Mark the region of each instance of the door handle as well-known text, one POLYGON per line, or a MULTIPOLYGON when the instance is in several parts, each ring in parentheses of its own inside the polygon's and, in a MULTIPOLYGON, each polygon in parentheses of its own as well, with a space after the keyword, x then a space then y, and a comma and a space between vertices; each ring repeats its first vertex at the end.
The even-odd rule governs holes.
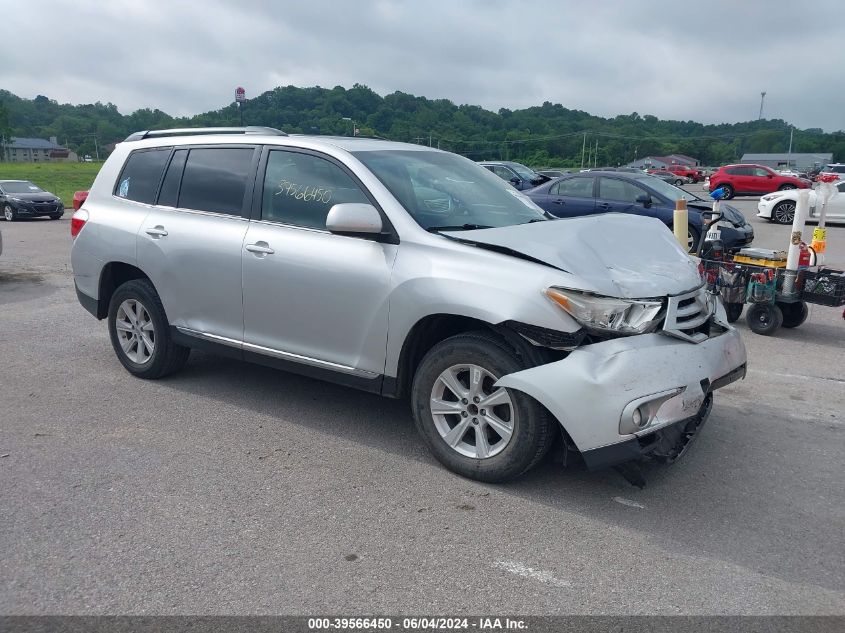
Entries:
POLYGON ((268 242, 260 241, 253 244, 249 244, 245 246, 245 249, 250 252, 260 255, 274 254, 275 251, 271 248, 270 248, 268 242))
POLYGON ((154 238, 164 237, 168 235, 168 233, 161 224, 151 228, 147 228, 145 231, 146 233, 154 238))
POLYGON ((565 200, 561 199, 556 199, 552 201, 554 205, 555 204, 560 205, 565 205, 565 200))
POLYGON ((607 203, 603 203, 599 205, 598 205, 600 209, 605 210, 607 210, 611 208, 611 205, 607 203))

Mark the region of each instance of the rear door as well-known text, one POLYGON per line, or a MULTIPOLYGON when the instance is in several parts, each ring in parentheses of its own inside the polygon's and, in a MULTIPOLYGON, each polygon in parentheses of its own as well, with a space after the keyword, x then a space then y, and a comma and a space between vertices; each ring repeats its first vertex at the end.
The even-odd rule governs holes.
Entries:
POLYGON ((248 223, 248 214, 258 157, 255 146, 200 146, 176 149, 172 155, 157 200, 142 225, 137 240, 138 260, 158 291, 171 324, 195 336, 222 338, 224 343, 239 344, 243 337, 243 316, 241 286, 241 250, 248 223))
POLYGON ((398 245, 376 241, 369 236, 360 237, 336 235, 326 231, 326 217, 332 205, 340 203, 374 203, 373 199, 347 168, 331 158, 313 151, 274 148, 264 151, 253 215, 243 246, 244 349, 288 361, 368 379, 382 376, 384 369, 388 310, 389 280, 398 245))
POLYGON ((540 200, 534 198, 538 205, 550 213, 558 217, 573 217, 594 214, 596 203, 594 195, 594 177, 578 175, 562 179, 550 186, 546 195, 542 196, 540 200))

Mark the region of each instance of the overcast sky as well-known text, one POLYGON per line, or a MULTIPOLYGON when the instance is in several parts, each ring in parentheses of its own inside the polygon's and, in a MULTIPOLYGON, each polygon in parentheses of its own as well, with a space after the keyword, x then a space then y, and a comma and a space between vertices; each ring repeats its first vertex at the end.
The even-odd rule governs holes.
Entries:
POLYGON ((749 121, 758 118, 761 91, 766 90, 764 118, 781 118, 801 128, 845 129, 845 29, 842 0, 653 1, 407 0, 301 0, 297 1, 217 0, 1 0, 4 40, 0 54, 0 87, 27 98, 42 94, 64 103, 113 102, 124 114, 143 107, 157 107, 173 115, 186 115, 219 108, 232 100, 235 87, 242 84, 250 97, 280 85, 334 87, 363 83, 382 95, 396 91, 478 105, 491 109, 527 107, 549 101, 603 116, 636 113, 709 123, 749 121))

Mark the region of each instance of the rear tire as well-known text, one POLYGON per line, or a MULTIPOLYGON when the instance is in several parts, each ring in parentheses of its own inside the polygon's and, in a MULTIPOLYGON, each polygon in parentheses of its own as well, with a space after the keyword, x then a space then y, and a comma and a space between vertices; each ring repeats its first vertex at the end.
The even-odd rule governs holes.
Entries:
POLYGON ((799 326, 805 322, 808 316, 809 312, 807 304, 801 301, 790 303, 776 303, 782 312, 783 318, 782 326, 788 328, 794 328, 799 326))
POLYGON ((171 338, 169 324, 160 298, 151 282, 145 279, 135 279, 122 284, 114 293, 109 304, 108 325, 111 341, 116 355, 125 368, 136 377, 148 379, 158 379, 182 369, 190 355, 190 349, 174 343, 171 338))
POLYGON ((530 469, 546 455, 554 439, 554 422, 542 406, 530 396, 515 390, 491 387, 495 380, 526 368, 529 364, 508 345, 490 333, 479 331, 456 335, 435 345, 420 362, 413 379, 411 403, 417 429, 436 458, 449 469, 465 477, 486 482, 503 482, 517 477, 530 469), (492 401, 494 395, 501 403, 484 406, 486 400, 492 401), (478 386, 473 390, 473 375, 478 386))
POLYGON ((778 306, 774 304, 764 303, 751 304, 746 316, 746 321, 750 329, 757 334, 766 336, 771 335, 779 329, 783 321, 783 314, 778 306))
POLYGON ((783 184, 777 189, 780 191, 784 191, 797 189, 797 186, 796 186, 792 184, 783 184))
POLYGON ((684 181, 680 179, 676 179, 673 184, 678 187, 681 187, 684 183, 684 181))

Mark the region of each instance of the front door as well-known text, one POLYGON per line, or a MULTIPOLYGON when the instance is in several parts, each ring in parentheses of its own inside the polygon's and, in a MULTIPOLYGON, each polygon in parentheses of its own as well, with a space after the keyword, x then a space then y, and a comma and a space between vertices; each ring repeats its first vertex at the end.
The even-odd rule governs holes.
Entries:
POLYGON ((389 281, 398 245, 379 242, 369 238, 334 235, 326 230, 326 215, 335 203, 372 203, 360 184, 347 169, 328 157, 307 151, 270 149, 263 163, 263 188, 258 213, 254 212, 243 246, 244 349, 288 361, 365 377, 383 374, 387 330, 389 281))
POLYGON ((593 176, 575 176, 562 179, 550 186, 547 194, 534 199, 540 207, 558 217, 573 217, 593 214, 595 212, 594 181, 593 176))

